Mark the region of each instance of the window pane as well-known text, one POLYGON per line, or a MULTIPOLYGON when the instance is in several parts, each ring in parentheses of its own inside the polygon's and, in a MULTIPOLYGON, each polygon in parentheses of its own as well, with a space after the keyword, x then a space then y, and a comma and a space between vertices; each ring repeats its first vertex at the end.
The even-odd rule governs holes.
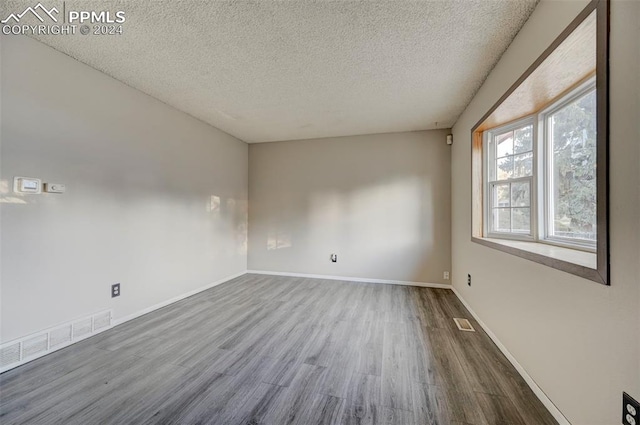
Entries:
POLYGON ((492 207, 510 207, 510 201, 509 184, 499 184, 493 186, 493 202, 492 207))
POLYGON ((496 133, 491 133, 487 141, 487 174, 488 180, 486 188, 487 192, 487 201, 490 213, 488 229, 489 232, 525 235, 531 235, 530 231, 533 166, 533 131, 534 124, 527 124, 513 130, 506 131, 498 129, 496 133))
POLYGON ((511 232, 510 219, 510 208, 493 208, 493 230, 500 232, 511 232))
POLYGON ((513 174, 514 178, 530 176, 532 175, 533 165, 533 152, 513 156, 514 170, 513 174))
POLYGON ((501 158, 497 160, 496 173, 496 179, 501 180, 508 179, 513 177, 513 172, 514 158, 512 155, 507 157, 501 158))
POLYGON ((513 130, 508 132, 504 133, 497 136, 495 138, 497 146, 497 153, 496 157, 498 158, 509 155, 513 155, 513 130))
POLYGON ((530 233, 530 208, 512 208, 512 220, 513 232, 524 233, 530 233))
POLYGON ((511 206, 518 207, 530 207, 530 182, 526 181, 527 182, 515 182, 511 184, 511 206))
POLYGON ((521 153, 525 152, 532 151, 533 145, 533 128, 532 124, 514 131, 514 153, 521 153))
POLYGON ((552 191, 552 205, 550 229, 552 236, 596 240, 596 94, 594 90, 563 108, 549 117, 551 127, 552 169, 553 186, 552 191))

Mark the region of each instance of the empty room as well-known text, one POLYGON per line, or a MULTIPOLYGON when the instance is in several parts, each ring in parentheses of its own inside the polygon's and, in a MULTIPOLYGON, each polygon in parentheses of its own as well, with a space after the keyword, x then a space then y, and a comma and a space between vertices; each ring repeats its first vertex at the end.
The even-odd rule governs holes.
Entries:
POLYGON ((441 425, 640 425, 640 0, 181 0, 4 0, 0 2, 0 424, 441 425))

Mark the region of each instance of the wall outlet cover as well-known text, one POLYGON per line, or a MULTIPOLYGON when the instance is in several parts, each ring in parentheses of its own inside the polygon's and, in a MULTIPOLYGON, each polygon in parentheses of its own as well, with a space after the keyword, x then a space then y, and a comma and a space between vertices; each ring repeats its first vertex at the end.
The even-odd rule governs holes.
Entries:
POLYGON ((640 403, 628 394, 623 391, 622 421, 622 425, 640 425, 640 403))
POLYGON ((116 283, 118 284, 113 284, 111 287, 111 296, 112 298, 120 296, 120 283, 116 283))

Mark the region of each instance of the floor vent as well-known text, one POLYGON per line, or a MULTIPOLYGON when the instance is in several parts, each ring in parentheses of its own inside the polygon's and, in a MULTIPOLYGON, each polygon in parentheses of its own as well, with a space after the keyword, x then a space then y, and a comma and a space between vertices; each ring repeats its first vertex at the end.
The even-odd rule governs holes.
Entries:
POLYGON ((0 345, 0 373, 35 359, 110 328, 112 324, 112 310, 106 310, 44 331, 0 345))
POLYGON ((93 316, 93 330, 94 332, 98 330, 102 329, 111 325, 111 311, 105 311, 107 312, 100 313, 93 316))
POLYGON ((4 369, 7 366, 20 361, 21 351, 21 342, 14 342, 12 343, 3 345, 0 349, 0 370, 4 369))
POLYGON ((92 316, 84 319, 77 321, 73 323, 73 339, 77 339, 87 335, 92 332, 92 316))
POLYGON ((463 331, 474 332, 475 332, 475 330, 468 319, 460 318, 455 318, 453 319, 457 326, 459 330, 463 331))
POLYGON ((58 346, 71 343, 72 339, 72 324, 66 324, 68 325, 61 326, 50 331, 49 336, 50 334, 50 347, 53 348, 58 347, 58 346))
POLYGON ((48 350, 48 334, 44 333, 44 334, 37 335, 29 338, 22 341, 22 351, 21 358, 26 359, 37 355, 42 354, 48 350))

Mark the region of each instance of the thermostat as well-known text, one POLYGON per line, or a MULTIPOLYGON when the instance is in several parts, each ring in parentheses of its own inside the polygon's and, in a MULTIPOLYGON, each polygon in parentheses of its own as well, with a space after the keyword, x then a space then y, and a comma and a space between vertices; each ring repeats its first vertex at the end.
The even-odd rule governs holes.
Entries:
POLYGON ((42 183, 40 179, 25 177, 14 177, 14 193, 36 194, 41 194, 42 183))

